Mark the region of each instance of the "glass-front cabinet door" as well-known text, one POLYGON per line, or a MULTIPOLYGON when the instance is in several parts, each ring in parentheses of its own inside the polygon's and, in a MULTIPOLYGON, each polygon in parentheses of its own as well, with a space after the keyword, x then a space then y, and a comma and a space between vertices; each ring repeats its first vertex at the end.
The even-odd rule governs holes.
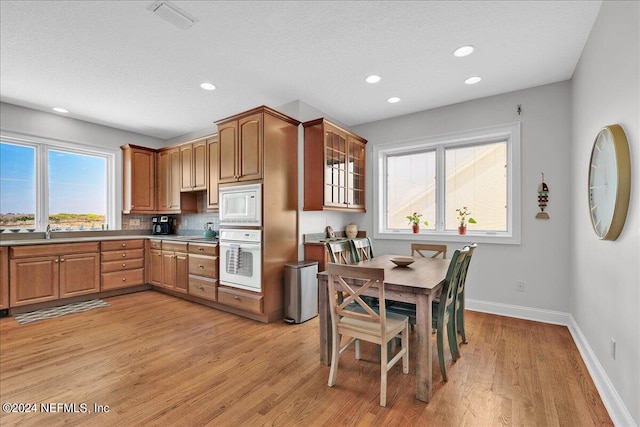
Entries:
POLYGON ((325 206, 346 207, 347 199, 347 170, 346 166, 347 152, 347 143, 346 136, 342 133, 334 129, 328 128, 325 133, 325 206))
POLYGON ((350 137, 348 139, 348 151, 347 176, 347 204, 353 208, 365 208, 365 143, 350 137))

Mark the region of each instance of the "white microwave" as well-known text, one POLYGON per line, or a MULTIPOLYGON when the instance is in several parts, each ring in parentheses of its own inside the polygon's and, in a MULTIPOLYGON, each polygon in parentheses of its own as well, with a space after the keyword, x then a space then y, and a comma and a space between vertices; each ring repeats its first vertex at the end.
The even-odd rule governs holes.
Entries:
POLYGON ((220 187, 219 192, 219 215, 220 225, 234 225, 261 226, 262 197, 261 196, 261 184, 249 184, 224 187, 220 187))

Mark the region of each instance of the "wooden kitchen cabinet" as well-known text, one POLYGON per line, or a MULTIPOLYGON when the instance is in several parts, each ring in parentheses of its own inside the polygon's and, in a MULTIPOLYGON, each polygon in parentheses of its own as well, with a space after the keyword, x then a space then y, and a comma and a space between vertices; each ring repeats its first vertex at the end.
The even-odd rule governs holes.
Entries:
POLYGON ((218 270, 218 244, 211 244, 190 242, 188 247, 189 253, 188 263, 189 265, 189 273, 188 280, 189 294, 198 297, 213 301, 217 300, 216 292, 217 288, 218 270))
POLYGON ((212 211, 217 211, 219 208, 219 184, 218 186, 219 175, 218 144, 218 137, 214 137, 206 140, 206 147, 208 163, 208 170, 207 177, 208 181, 207 186, 207 210, 212 211))
POLYGON ((365 212, 365 196, 366 140, 351 132, 330 122, 323 118, 303 123, 304 131, 304 195, 304 210, 338 210, 360 212, 365 212))
POLYGON ((185 242, 179 242, 163 241, 162 246, 162 278, 160 286, 179 292, 188 293, 188 272, 189 270, 187 249, 189 245, 185 242))
POLYGON ((101 285, 102 291, 117 289, 141 285, 145 283, 145 260, 144 251, 145 243, 143 239, 104 241, 101 244, 101 285))
POLYGON ((178 147, 174 147, 166 150, 161 150, 158 155, 158 187, 159 211, 169 213, 180 213, 180 194, 181 184, 180 161, 180 151, 178 147))
POLYGON ((207 140, 203 140, 185 144, 180 146, 181 184, 181 191, 198 191, 207 189, 207 140))
POLYGON ((156 239, 151 239, 149 242, 148 271, 149 282, 153 285, 160 286, 162 285, 162 240, 156 239))
POLYGON ((123 214, 142 213, 153 213, 156 209, 156 192, 155 188, 156 178, 156 150, 146 148, 128 144, 121 147, 123 154, 123 214))
POLYGON ((100 291, 100 267, 99 242, 84 243, 31 245, 11 247, 10 260, 10 306, 14 307, 55 300, 61 298, 96 293, 100 291))
POLYGON ((8 251, 8 247, 0 247, 0 310, 7 310, 9 307, 9 270, 8 251))
POLYGON ((216 122, 218 126, 218 154, 219 158, 218 183, 224 183, 263 179, 263 113, 258 112, 247 116, 229 118, 216 122))

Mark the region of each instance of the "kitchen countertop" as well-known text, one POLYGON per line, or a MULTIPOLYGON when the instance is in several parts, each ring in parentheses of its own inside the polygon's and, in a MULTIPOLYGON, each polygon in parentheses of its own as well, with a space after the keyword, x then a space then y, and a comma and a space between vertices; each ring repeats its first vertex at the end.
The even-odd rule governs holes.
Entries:
POLYGON ((0 247, 47 244, 68 243, 76 243, 102 241, 119 240, 147 239, 166 240, 218 244, 218 238, 206 238, 200 235, 166 235, 134 234, 123 232, 112 231, 110 232, 99 232, 87 233, 77 232, 75 236, 73 232, 61 233, 51 232, 51 239, 45 239, 43 232, 37 233, 23 234, 19 236, 6 235, 0 238, 0 247), (18 238, 11 239, 9 236, 18 238))

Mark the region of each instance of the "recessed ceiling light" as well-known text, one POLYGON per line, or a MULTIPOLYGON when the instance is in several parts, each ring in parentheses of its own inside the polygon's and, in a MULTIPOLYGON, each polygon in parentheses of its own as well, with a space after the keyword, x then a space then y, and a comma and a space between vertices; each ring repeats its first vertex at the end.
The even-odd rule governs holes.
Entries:
POLYGON ((53 110, 60 113, 69 113, 69 111, 63 108, 59 107, 54 107, 53 110))
POLYGON ((477 76, 476 76, 466 79, 465 82, 468 86, 469 85, 475 84, 481 81, 481 77, 477 76))
POLYGON ((396 103, 400 102, 401 99, 398 97, 391 97, 386 101, 389 103, 396 103))
POLYGON ((465 45, 467 46, 462 46, 458 48, 453 52, 454 56, 458 57, 462 57, 466 56, 470 54, 474 51, 474 47, 470 45, 465 45))
POLYGON ((366 82, 372 84, 377 83, 381 81, 381 77, 377 75, 370 75, 365 78, 365 80, 366 82))
POLYGON ((216 86, 211 83, 205 82, 206 83, 202 83, 200 86, 202 89, 211 91, 216 89, 216 86))

